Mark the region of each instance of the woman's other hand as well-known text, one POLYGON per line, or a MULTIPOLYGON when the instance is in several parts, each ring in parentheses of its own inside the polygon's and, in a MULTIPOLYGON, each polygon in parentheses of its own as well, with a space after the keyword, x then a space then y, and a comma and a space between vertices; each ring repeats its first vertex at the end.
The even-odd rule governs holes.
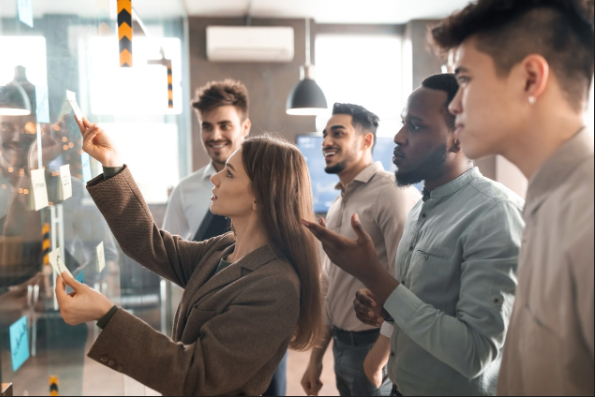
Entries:
POLYGON ((83 284, 79 283, 67 274, 63 272, 62 278, 58 277, 56 281, 56 294, 62 317, 67 324, 74 326, 89 322, 101 320, 111 309, 114 305, 108 298, 96 291, 83 284), (73 293, 67 295, 66 290, 67 285, 74 289, 73 293))
POLYGON ((123 163, 112 139, 107 135, 105 131, 96 124, 92 124, 85 118, 80 120, 74 116, 79 126, 83 139, 83 150, 103 165, 103 167, 114 168, 118 168, 123 167, 123 163))

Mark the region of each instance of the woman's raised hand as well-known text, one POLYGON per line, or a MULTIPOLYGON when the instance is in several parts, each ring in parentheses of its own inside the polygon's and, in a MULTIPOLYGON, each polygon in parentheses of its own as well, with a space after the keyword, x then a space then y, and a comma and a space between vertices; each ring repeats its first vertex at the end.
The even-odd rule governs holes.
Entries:
POLYGON ((114 168, 123 167, 123 163, 113 141, 111 139, 102 128, 95 124, 90 123, 86 118, 79 120, 75 115, 75 118, 79 126, 83 139, 83 151, 87 153, 103 165, 103 167, 114 168))

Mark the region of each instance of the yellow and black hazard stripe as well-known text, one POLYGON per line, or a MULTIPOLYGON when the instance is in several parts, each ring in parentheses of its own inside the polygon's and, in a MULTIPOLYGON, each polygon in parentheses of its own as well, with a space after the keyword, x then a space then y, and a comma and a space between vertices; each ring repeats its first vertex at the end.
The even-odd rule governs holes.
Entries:
POLYGON ((168 96, 169 100, 168 103, 169 109, 173 109, 174 107, 173 94, 173 71, 172 66, 170 61, 167 66, 168 84, 168 96))
POLYGON ((133 67, 132 45, 133 33, 132 25, 133 27, 132 18, 132 0, 117 0, 118 12, 118 25, 120 49, 120 67, 133 67))
POLYGON ((51 397, 55 396, 59 396, 59 382, 58 377, 52 375, 49 379, 49 385, 50 391, 49 389, 49 394, 51 397))
POLYGON ((43 224, 42 229, 42 243, 43 261, 43 265, 49 265, 50 261, 49 257, 51 250, 50 231, 50 225, 48 224, 43 224))

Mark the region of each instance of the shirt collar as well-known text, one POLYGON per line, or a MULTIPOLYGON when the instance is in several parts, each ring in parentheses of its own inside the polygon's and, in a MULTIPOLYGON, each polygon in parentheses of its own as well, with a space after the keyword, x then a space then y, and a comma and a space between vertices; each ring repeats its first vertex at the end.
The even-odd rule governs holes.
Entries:
MULTIPOLYGON (((433 200, 437 200, 453 195, 461 190, 467 186, 475 179, 482 177, 481 173, 476 166, 456 179, 452 181, 429 192, 429 199, 426 201, 433 200)), ((425 198, 428 195, 424 194, 425 198)))
POLYGON ((204 168, 203 175, 203 179, 209 179, 216 174, 217 174, 217 172, 212 162, 211 162, 204 168))
MULTIPOLYGON (((348 186, 355 182, 357 182, 365 184, 369 183, 376 174, 385 170, 381 162, 377 162, 372 164, 365 169, 356 176, 353 181, 348 186)), ((344 190, 342 183, 339 182, 336 186, 336 190, 344 190)))
POLYGON ((555 152, 537 172, 532 179, 529 184, 525 214, 526 220, 535 213, 551 193, 564 183, 568 176, 586 160, 594 155, 594 145, 587 128, 583 128, 574 137, 555 152))

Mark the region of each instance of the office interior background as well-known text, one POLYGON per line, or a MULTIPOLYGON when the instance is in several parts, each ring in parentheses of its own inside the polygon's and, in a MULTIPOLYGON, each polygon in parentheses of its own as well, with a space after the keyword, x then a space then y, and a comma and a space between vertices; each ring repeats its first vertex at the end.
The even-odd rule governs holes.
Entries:
MULTIPOLYGON (((26 124, 26 143, 59 148, 48 158, 18 151, 23 158, 0 174, 0 219, 6 216, 10 200, 17 194, 27 201, 32 194, 25 188, 11 184, 10 174, 18 174, 32 162, 48 169, 49 206, 36 212, 35 219, 24 218, 22 234, 10 237, 17 244, 41 243, 45 250, 59 250, 76 277, 107 295, 110 299, 168 335, 181 292, 123 255, 83 186, 101 172, 99 164, 82 154, 80 137, 65 92, 74 92, 83 113, 91 120, 102 124, 115 138, 142 191, 158 224, 162 223, 169 195, 181 179, 209 163, 200 138, 200 127, 191 106, 194 90, 210 81, 231 78, 244 82, 250 91, 252 133, 274 132, 297 144, 307 158, 313 180, 317 213, 323 214, 338 192, 333 189, 336 178, 325 175, 319 137, 329 115, 309 116, 287 115, 286 105, 289 94, 300 81, 300 68, 310 60, 316 68, 316 80, 330 104, 341 102, 361 104, 380 116, 379 144, 375 157, 391 168, 392 138, 400 128, 401 112, 411 91, 427 76, 449 70, 448 60, 441 59, 427 46, 427 27, 468 3, 463 0, 133 0, 132 67, 121 67, 117 0, 0 0, 0 86, 16 81, 23 87, 36 111, 37 123, 26 124), (73 198, 61 200, 57 180, 64 165, 69 165, 73 180, 73 198), (96 247, 103 243, 107 267, 97 269, 96 247)), ((14 395, 47 395, 53 381, 62 395, 153 395, 151 390, 86 358, 86 353, 100 331, 92 324, 68 328, 60 318, 52 291, 53 276, 39 272, 43 265, 34 259, 39 255, 14 256, 0 252, 0 383, 12 383, 14 395)), ((481 172, 524 196, 528 182, 516 168, 501 157, 478 160, 481 172)), ((288 395, 304 395, 299 383, 309 354, 290 353, 288 395)), ((331 359, 326 360, 323 395, 336 395, 331 359)), ((593 132, 593 98, 586 116, 593 132)))

